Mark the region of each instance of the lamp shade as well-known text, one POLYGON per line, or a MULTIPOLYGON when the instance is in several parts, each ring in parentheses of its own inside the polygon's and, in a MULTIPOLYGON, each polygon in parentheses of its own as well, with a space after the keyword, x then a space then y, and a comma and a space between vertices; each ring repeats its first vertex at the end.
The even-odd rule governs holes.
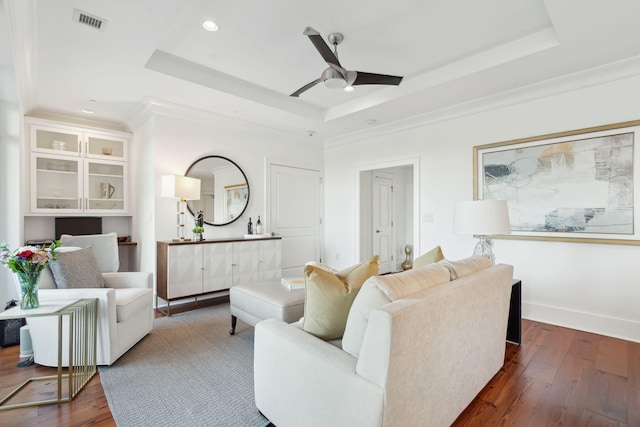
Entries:
POLYGON ((199 179, 176 175, 163 175, 161 183, 161 196, 165 198, 171 198, 189 200, 200 200, 200 191, 201 181, 199 179))
POLYGON ((454 211, 454 220, 453 231, 457 234, 474 234, 479 235, 510 234, 511 231, 507 200, 477 200, 475 201, 466 201, 456 203, 454 211))

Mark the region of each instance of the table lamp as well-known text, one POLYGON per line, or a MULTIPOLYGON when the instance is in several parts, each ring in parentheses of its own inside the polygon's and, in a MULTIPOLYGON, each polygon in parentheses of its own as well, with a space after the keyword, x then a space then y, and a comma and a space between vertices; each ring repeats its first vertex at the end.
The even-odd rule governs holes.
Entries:
POLYGON ((184 228, 185 226, 185 213, 187 200, 200 200, 200 191, 201 181, 199 179, 176 175, 163 175, 161 183, 161 197, 168 198, 178 199, 177 206, 177 222, 178 238, 173 241, 185 241, 185 236, 184 228))
POLYGON ((472 234, 477 236, 479 240, 474 250, 473 255, 480 255, 489 258, 494 266, 495 260, 492 248, 493 243, 486 235, 507 234, 511 232, 507 201, 505 200, 476 200, 456 203, 454 211, 454 220, 453 231, 457 234, 472 234))

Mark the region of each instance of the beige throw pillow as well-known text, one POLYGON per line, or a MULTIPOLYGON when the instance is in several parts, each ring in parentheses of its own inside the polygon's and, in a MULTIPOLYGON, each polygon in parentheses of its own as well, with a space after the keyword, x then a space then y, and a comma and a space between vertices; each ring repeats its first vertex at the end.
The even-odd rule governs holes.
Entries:
POLYGON ((413 264, 413 268, 417 268, 425 266, 429 264, 439 262, 445 258, 441 249, 440 246, 436 246, 436 247, 419 257, 415 259, 413 264))
POLYGON ((325 340, 341 338, 344 332, 348 314, 354 299, 365 281, 378 273, 378 256, 376 255, 361 263, 346 269, 340 270, 334 273, 315 265, 305 265, 305 286, 306 290, 304 314, 303 330, 325 340))

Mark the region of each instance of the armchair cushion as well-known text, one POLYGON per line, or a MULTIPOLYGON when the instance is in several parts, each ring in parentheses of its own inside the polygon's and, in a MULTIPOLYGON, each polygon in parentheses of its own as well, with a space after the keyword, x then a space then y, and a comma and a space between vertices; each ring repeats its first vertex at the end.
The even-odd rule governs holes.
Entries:
POLYGON ((76 246, 84 248, 91 248, 94 254, 101 272, 116 272, 119 268, 119 254, 117 237, 117 233, 114 232, 100 235, 79 235, 79 236, 64 234, 60 235, 61 246, 76 246))
POLYGON ((357 265, 333 273, 315 265, 305 265, 305 284, 306 292, 303 327, 305 331, 325 340, 329 340, 339 338, 343 335, 349 311, 355 297, 365 281, 378 272, 378 256, 376 255, 357 265))
POLYGON ((53 275, 57 289, 80 288, 101 288, 105 286, 105 283, 98 267, 96 259, 91 249, 86 248, 77 250, 65 252, 61 252, 56 255, 56 260, 49 263, 49 267, 53 275))
POLYGON ((116 315, 116 322, 124 322, 138 313, 148 305, 150 290, 146 288, 122 288, 118 289, 115 289, 116 315))

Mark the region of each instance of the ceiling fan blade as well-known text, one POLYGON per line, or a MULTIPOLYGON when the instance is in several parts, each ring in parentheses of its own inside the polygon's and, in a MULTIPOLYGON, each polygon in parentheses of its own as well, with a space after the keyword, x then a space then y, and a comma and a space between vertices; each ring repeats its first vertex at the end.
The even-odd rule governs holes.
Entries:
POLYGON ((293 97, 297 97, 304 92, 322 81, 322 78, 320 78, 316 80, 307 84, 296 91, 289 96, 293 97))
MULTIPOLYGON (((342 68, 338 59, 336 56, 323 39, 319 32, 311 27, 307 27, 302 34, 308 36, 310 40, 316 48, 326 63, 330 66, 336 66, 342 68)), ((338 70, 339 71, 344 74, 342 71, 338 70)))
POLYGON ((403 78, 403 76, 398 76, 379 74, 356 71, 357 75, 352 85, 367 85, 371 84, 390 85, 399 85, 403 78))

